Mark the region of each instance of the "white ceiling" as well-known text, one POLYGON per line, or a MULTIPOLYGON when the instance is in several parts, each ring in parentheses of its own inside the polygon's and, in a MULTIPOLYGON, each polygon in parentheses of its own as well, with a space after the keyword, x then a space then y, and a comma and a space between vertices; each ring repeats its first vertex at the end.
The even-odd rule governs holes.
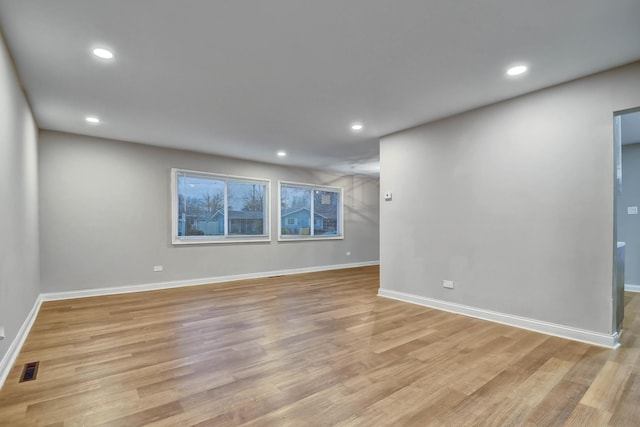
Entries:
POLYGON ((276 163, 359 172, 375 172, 379 137, 413 126, 640 59, 640 1, 636 0, 314 0, 218 0, 0 0, 0 24, 40 128, 90 135, 276 163), (519 79, 506 79, 504 68, 519 61, 530 65, 530 71, 519 79), (95 46, 112 48, 116 58, 108 64, 89 54, 95 46), (362 121, 366 129, 357 135, 348 130, 351 121, 362 121), (90 126, 83 119, 88 113, 100 116, 104 123, 90 126), (275 156, 280 148, 290 153, 284 160, 275 156))

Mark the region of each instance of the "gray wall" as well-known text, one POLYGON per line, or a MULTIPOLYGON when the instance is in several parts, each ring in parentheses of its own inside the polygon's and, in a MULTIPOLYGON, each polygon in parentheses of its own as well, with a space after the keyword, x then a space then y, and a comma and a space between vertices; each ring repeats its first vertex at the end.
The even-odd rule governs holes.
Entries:
POLYGON ((377 179, 330 174, 317 171, 251 162, 117 141, 42 131, 39 144, 41 223, 41 279, 43 292, 52 292, 204 278, 302 268, 377 261, 379 256, 379 195, 377 179), (170 236, 170 171, 172 167, 234 175, 271 179, 272 243, 171 246, 170 236), (284 180, 344 187, 345 205, 345 240, 303 242, 277 242, 275 216, 277 212, 277 180, 284 180), (164 265, 164 271, 158 274, 152 271, 153 265, 164 265))
POLYGON ((561 85, 385 137, 381 141, 381 192, 393 192, 393 202, 381 201, 381 288, 603 333, 612 333, 613 204, 613 111, 640 106, 640 62, 631 65, 561 85), (442 279, 455 280, 455 290, 442 288, 442 279))
POLYGON ((636 206, 640 207, 640 143, 637 144, 625 145, 622 146, 622 192, 618 198, 618 204, 617 215, 618 239, 626 242, 625 253, 625 284, 640 286, 640 215, 627 215, 627 207, 632 206, 636 206))
POLYGON ((6 337, 0 344, 0 359, 4 357, 9 347, 33 306, 39 293, 38 205, 37 152, 37 130, 30 110, 19 84, 4 42, 0 35, 0 244, 0 325, 5 327, 6 337))

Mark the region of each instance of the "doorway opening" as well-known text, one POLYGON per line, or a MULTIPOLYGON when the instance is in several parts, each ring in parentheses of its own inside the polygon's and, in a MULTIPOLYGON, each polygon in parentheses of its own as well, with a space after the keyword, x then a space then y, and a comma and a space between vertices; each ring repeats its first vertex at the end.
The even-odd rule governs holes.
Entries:
POLYGON ((614 113, 614 152, 615 170, 614 215, 614 260, 613 283, 613 331, 620 333, 623 327, 624 311, 624 290, 640 292, 640 138, 640 107, 633 109, 614 113))

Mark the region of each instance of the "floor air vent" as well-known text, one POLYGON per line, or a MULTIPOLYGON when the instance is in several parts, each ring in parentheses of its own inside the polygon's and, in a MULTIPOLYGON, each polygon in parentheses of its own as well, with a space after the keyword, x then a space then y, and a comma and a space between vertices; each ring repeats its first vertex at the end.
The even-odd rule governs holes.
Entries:
POLYGON ((39 362, 31 362, 24 365, 24 368, 19 382, 23 382, 35 380, 37 375, 39 364, 39 362))

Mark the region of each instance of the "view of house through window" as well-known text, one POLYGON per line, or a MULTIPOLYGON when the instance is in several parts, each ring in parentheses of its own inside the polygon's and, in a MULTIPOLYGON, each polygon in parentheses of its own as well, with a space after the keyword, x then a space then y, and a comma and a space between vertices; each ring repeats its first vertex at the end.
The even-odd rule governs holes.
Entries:
POLYGON ((324 187, 305 184, 300 184, 280 182, 280 223, 279 227, 281 239, 312 238, 342 238, 342 189, 333 187, 324 187))
POLYGON ((269 181, 244 178, 172 169, 174 184, 173 188, 174 216, 173 220, 174 232, 174 243, 211 242, 230 240, 238 240, 242 238, 265 240, 269 239, 268 207, 269 181))

